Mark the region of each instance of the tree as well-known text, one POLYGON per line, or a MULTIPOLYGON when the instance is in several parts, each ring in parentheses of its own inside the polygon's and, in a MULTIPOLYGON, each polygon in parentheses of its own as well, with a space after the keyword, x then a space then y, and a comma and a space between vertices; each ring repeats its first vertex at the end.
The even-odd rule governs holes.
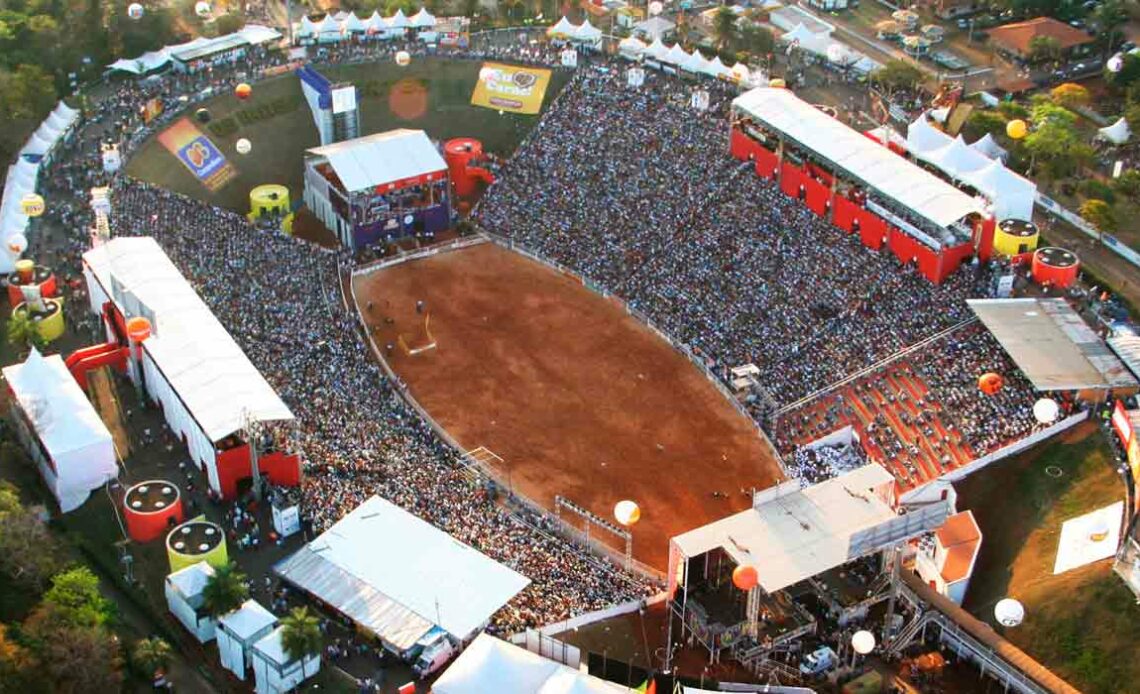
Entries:
POLYGON ((106 626, 112 615, 113 604, 100 594, 98 578, 84 565, 57 574, 52 580, 52 585, 44 595, 41 607, 47 617, 68 626, 83 628, 94 628, 106 626))
POLYGON ((149 676, 160 670, 164 669, 169 662, 172 650, 169 644, 164 640, 158 637, 143 638, 136 642, 133 652, 133 662, 149 676))
POLYGON ((1061 46, 1058 40, 1050 36, 1034 36, 1029 43, 1029 54, 1028 58, 1031 63, 1039 63, 1057 60, 1061 57, 1061 46))
POLYGON ((997 137, 1004 135, 1008 121, 1002 114, 996 111, 984 110, 975 110, 969 116, 964 127, 964 134, 970 141, 975 140, 987 134, 997 137))
POLYGON ((1140 78, 1140 55, 1136 55, 1129 52, 1122 55, 1121 69, 1114 73, 1106 68, 1105 73, 1106 82, 1116 89, 1126 89, 1131 85, 1136 83, 1140 78))
POLYGON ((1123 115, 1129 127, 1131 133, 1140 133, 1140 102, 1127 107, 1123 115))
POLYGON ((245 22, 244 18, 238 14, 228 13, 219 17, 215 21, 215 29, 217 34, 221 36, 237 32, 244 26, 245 22))
POLYGON ((49 580, 60 568, 61 562, 56 541, 39 517, 21 504, 16 488, 7 482, 0 482, 0 570, 16 583, 16 587, 34 591, 37 595, 43 591, 49 580))
POLYGON ((909 62, 893 58, 881 67, 871 73, 871 80, 885 87, 889 94, 899 89, 907 89, 914 88, 923 78, 922 71, 909 62))
POLYGON ((1097 199, 1091 199, 1084 202, 1079 208, 1079 212, 1082 217, 1097 229, 1099 233, 1099 240, 1103 243, 1103 233, 1116 231, 1116 219, 1113 210, 1105 201, 1097 199))
POLYGON ((1055 179, 1071 175, 1078 167, 1092 160, 1094 152, 1075 128, 1076 115, 1064 108, 1053 104, 1047 97, 1035 97, 1031 111, 1034 129, 1022 142, 1032 158, 1030 174, 1040 173, 1055 179), (1045 169, 1037 169, 1039 164, 1045 169))
POLYGON ((1140 171, 1134 170, 1124 171, 1114 182, 1114 187, 1116 191, 1134 203, 1140 202, 1140 171))
POLYGON ((1105 0, 1094 11, 1093 16, 1110 52, 1114 48, 1121 35, 1120 28, 1129 21, 1129 16, 1120 0, 1105 0))
POLYGON ((302 666, 302 677, 307 678, 304 662, 307 657, 315 654, 319 654, 323 646, 323 639, 316 616, 312 615, 305 606, 293 609, 282 621, 282 646, 287 656, 291 659, 301 660, 302 666))
POLYGON ((714 16, 712 31, 718 50, 722 50, 731 45, 736 41, 738 35, 737 16, 731 9, 726 6, 721 6, 714 16))
POLYGON ((30 656, 26 649, 8 637, 6 625, 0 624, 0 694, 13 694, 26 692, 34 689, 32 665, 30 656))
POLYGON ((38 690, 65 694, 85 694, 91 692, 119 692, 122 686, 121 659, 117 637, 102 627, 83 627, 66 624, 47 616, 40 608, 24 624, 23 637, 32 644, 38 690))
POLYGON ((771 31, 764 27, 750 22, 744 24, 740 31, 740 43, 742 48, 753 56, 762 57, 773 52, 775 45, 775 40, 771 31))
POLYGON ((209 615, 219 617, 237 609, 248 599, 249 593, 245 575, 239 572, 235 563, 231 562, 226 566, 216 569, 203 588, 203 605, 209 615))
POLYGON ((1090 95, 1087 89, 1080 85, 1073 83, 1063 83, 1054 88, 1050 92, 1050 98, 1054 104, 1069 109, 1087 104, 1090 99, 1090 95))
POLYGON ((17 313, 13 311, 7 323, 7 338, 10 344, 23 352, 33 347, 42 351, 46 346, 46 341, 40 333, 38 327, 26 311, 17 313))

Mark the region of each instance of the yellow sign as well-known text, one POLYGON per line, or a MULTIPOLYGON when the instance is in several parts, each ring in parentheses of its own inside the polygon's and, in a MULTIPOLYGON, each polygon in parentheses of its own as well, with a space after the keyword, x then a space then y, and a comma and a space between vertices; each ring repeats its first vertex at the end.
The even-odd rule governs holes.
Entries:
POLYGON ((546 89, 551 76, 551 70, 487 62, 480 70, 477 83, 471 99, 472 105, 523 114, 536 114, 540 112, 546 89))

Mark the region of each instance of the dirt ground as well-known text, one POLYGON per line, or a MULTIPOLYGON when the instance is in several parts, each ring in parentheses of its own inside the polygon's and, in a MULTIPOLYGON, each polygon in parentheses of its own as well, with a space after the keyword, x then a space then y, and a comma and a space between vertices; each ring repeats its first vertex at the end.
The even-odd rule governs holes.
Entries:
POLYGON ((500 473, 514 489, 550 509, 558 493, 609 520, 616 501, 631 498, 641 505, 642 519, 634 529, 634 557, 658 569, 666 568, 669 537, 748 507, 751 498, 741 490, 770 487, 780 474, 774 453, 748 420, 740 415, 689 361, 611 302, 602 299, 575 280, 491 243, 401 264, 354 280, 356 298, 381 351, 397 344, 400 333, 411 348, 427 343, 423 317, 416 314, 416 301, 425 300, 437 348, 411 357, 395 346, 387 358, 413 395, 464 448, 486 447, 504 459, 500 473))

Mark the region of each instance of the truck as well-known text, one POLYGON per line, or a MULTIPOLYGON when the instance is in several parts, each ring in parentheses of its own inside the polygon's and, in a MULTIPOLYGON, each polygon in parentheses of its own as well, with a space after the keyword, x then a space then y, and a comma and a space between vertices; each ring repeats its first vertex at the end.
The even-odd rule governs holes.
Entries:
POLYGON ((805 656, 799 667, 802 674, 810 676, 821 674, 829 670, 837 664, 837 655, 829 646, 822 646, 815 651, 805 656))
POLYGON ((432 629, 416 646, 423 644, 418 656, 412 666, 413 673, 421 679, 435 672, 450 660, 455 653, 455 648, 449 636, 441 630, 432 629))

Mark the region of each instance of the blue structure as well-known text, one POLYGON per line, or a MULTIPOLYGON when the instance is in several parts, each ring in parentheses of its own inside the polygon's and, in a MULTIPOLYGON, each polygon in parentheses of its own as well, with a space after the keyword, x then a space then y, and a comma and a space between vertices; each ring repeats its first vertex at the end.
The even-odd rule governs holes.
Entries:
POLYGON ((300 80, 303 93, 312 113, 322 146, 359 137, 359 118, 355 86, 347 83, 334 83, 309 65, 297 69, 296 73, 300 80))

